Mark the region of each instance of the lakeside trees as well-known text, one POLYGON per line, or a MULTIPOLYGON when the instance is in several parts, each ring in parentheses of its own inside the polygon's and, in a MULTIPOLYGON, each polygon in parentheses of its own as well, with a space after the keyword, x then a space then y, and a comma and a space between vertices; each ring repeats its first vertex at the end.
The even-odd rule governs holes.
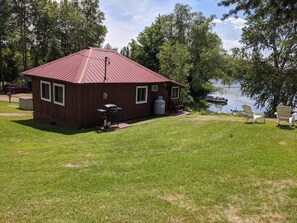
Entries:
POLYGON ((159 15, 152 24, 144 29, 138 36, 136 40, 133 39, 130 44, 121 51, 124 55, 127 55, 141 64, 163 75, 181 83, 186 86, 183 96, 183 100, 189 102, 193 100, 197 101, 202 98, 213 89, 210 79, 219 77, 224 75, 224 64, 223 64, 225 52, 222 47, 222 43, 218 35, 212 32, 214 16, 207 18, 200 12, 193 12, 190 5, 176 4, 173 12, 166 15, 159 15))
POLYGON ((1 7, 0 10, 0 64, 1 82, 14 80, 21 71, 28 69, 53 60, 84 48, 88 46, 99 46, 103 43, 107 30, 103 24, 104 14, 99 7, 99 0, 62 0, 58 3, 52 0, 25 0, 21 1, 11 0, 0 0, 1 7))
POLYGON ((231 10, 225 17, 235 14, 242 9, 245 12, 247 21, 242 33, 241 42, 244 48, 240 49, 234 50, 235 53, 233 59, 238 62, 233 63, 233 77, 240 81, 243 93, 255 99, 257 105, 261 106, 268 105, 267 111, 271 114, 276 110, 276 106, 281 103, 292 106, 293 98, 297 96, 297 50, 296 31, 297 27, 296 18, 296 5, 295 1, 285 0, 275 2, 273 1, 245 1, 223 0, 219 4, 225 6, 235 5, 235 8, 231 10))

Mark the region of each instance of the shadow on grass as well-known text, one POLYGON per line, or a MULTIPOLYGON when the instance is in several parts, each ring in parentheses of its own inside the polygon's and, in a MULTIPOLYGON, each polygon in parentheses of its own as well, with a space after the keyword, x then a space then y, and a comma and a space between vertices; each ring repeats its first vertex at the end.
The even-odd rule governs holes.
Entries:
POLYGON ((297 127, 291 127, 288 125, 279 125, 277 126, 276 127, 283 130, 293 130, 297 127))
POLYGON ((83 129, 76 129, 63 127, 56 125, 51 124, 44 122, 36 121, 32 119, 28 119, 26 120, 13 120, 12 122, 29 127, 43 131, 50 132, 52 132, 67 135, 73 135, 88 132, 94 131, 96 130, 91 128, 83 129))
MULTIPOLYGON (((67 135, 73 135, 88 132, 96 131, 96 127, 93 128, 77 129, 70 128, 64 127, 58 125, 47 123, 49 122, 36 121, 33 119, 27 119, 25 120, 12 120, 12 122, 29 127, 43 131, 50 132, 52 132, 67 135)), ((186 115, 191 114, 183 111, 179 111, 181 112, 166 114, 157 116, 150 116, 131 120, 127 120, 126 123, 131 124, 141 123, 160 118, 165 117, 171 116, 186 115)), ((105 131, 108 132, 110 131, 105 131)))
POLYGON ((246 122, 243 124, 251 125, 264 124, 266 123, 263 122, 257 122, 255 123, 251 122, 246 122))

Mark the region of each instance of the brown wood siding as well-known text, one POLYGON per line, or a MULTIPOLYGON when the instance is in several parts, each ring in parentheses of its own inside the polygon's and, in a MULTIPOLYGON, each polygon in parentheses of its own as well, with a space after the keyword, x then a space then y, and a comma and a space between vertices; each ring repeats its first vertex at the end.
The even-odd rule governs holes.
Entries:
POLYGON ((170 101, 167 87, 163 83, 155 84, 153 85, 158 85, 158 91, 151 91, 151 84, 81 84, 76 84, 60 82, 58 81, 33 77, 32 82, 33 103, 34 109, 34 119, 50 122, 65 126, 76 128, 85 128, 103 124, 102 114, 96 110, 103 107, 104 104, 115 104, 122 108, 118 113, 118 120, 121 121, 145 117, 153 115, 154 107, 154 101, 158 96, 162 96, 166 102, 166 109, 167 111, 170 101), (53 103, 53 83, 64 84, 65 86, 65 106, 58 105, 53 103), (52 102, 41 100, 40 90, 40 80, 51 82, 52 93, 51 91, 52 102), (136 86, 148 86, 148 99, 147 103, 141 104, 136 104, 136 86), (107 99, 103 99, 103 93, 107 92, 107 99))
POLYGON ((158 84, 158 91, 151 91, 150 89, 152 84, 109 84, 107 85, 92 84, 88 85, 80 85, 79 90, 81 98, 80 107, 81 113, 80 127, 88 127, 97 125, 101 125, 103 123, 102 114, 96 110, 99 108, 103 108, 103 104, 115 104, 122 108, 117 115, 119 121, 134 119, 153 115, 154 104, 154 100, 159 96, 167 97, 166 93, 166 89, 163 84, 158 84), (143 104, 136 104, 136 86, 148 86, 148 99, 147 103, 143 104), (107 99, 103 99, 103 92, 107 93, 107 99))
POLYGON ((69 83, 65 83, 53 80, 48 80, 36 78, 32 78, 32 83, 33 103, 34 111, 33 113, 34 119, 41 120, 65 126, 77 128, 79 127, 78 122, 78 115, 76 105, 76 100, 74 96, 75 89, 75 85, 69 83), (53 103, 53 83, 56 83, 65 85, 65 106, 58 105, 53 103), (40 80, 47 81, 51 83, 51 102, 41 100, 40 87, 40 80))

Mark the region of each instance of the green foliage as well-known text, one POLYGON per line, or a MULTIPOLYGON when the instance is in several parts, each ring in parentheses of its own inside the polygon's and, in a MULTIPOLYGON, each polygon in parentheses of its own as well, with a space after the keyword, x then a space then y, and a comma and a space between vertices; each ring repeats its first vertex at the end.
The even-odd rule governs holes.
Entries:
POLYGON ((188 80, 189 72, 192 67, 191 60, 191 55, 188 49, 187 45, 180 43, 173 43, 167 42, 163 44, 159 53, 157 56, 160 62, 161 67, 160 68, 160 73, 168 78, 184 85, 185 87, 181 93, 181 100, 188 103, 192 100, 189 97, 189 91, 188 80))
POLYGON ((244 45, 242 50, 235 50, 235 63, 233 64, 235 76, 240 82, 242 87, 242 91, 247 95, 255 99, 258 106, 268 105, 267 110, 270 115, 274 113, 277 105, 281 103, 287 105, 292 106, 294 97, 297 97, 297 69, 296 65, 297 57, 297 44, 294 40, 296 37, 296 22, 289 19, 285 16, 279 16, 275 10, 265 12, 266 17, 260 17, 260 11, 271 3, 264 4, 251 6, 251 9, 256 8, 256 10, 247 15, 247 22, 243 30, 241 41, 244 45))
POLYGON ((2 67, 3 69, 2 74, 4 78, 5 81, 10 82, 17 78, 18 74, 20 70, 20 67, 19 67, 17 62, 21 60, 16 58, 19 56, 15 54, 17 52, 12 51, 8 48, 4 48, 2 54, 2 67))
MULTIPOLYGON (((266 18, 271 16, 273 17, 277 16, 287 22, 292 22, 296 21, 297 17, 296 13, 297 7, 295 0, 283 0, 271 1, 257 0, 259 1, 251 0, 244 0, 246 1, 238 0, 222 0, 217 4, 220 6, 224 6, 228 7, 235 6, 229 12, 225 14, 223 18, 226 18, 232 15, 237 15, 238 12, 243 11, 247 17, 251 18, 256 20, 266 18)), ((296 42, 296 36, 291 39, 295 38, 296 42)))
POLYGON ((222 47, 221 41, 217 34, 211 32, 213 25, 213 16, 206 18, 201 12, 192 12, 190 5, 176 4, 174 11, 167 15, 159 15, 151 26, 147 27, 138 35, 137 40, 133 40, 130 44, 130 57, 145 66, 168 77, 175 77, 174 80, 179 80, 189 88, 184 91, 197 101, 204 97, 207 93, 213 89, 210 79, 221 77, 226 75, 224 69, 224 61, 225 53, 222 47))
POLYGON ((104 14, 99 7, 99 0, 84 0, 79 3, 75 0, 63 0, 59 1, 29 0, 20 1, 12 0, 2 0, 0 12, 0 67, 1 79, 6 81, 14 79, 21 71, 37 66, 44 63, 85 48, 89 46, 99 46, 103 43, 107 30, 103 24, 104 14), (10 56, 10 64, 14 64, 10 70, 3 71, 7 63, 7 58, 5 58, 4 52, 12 52, 18 57, 10 56), (16 71, 15 67, 19 68, 16 71))
POLYGON ((192 67, 190 63, 191 57, 191 55, 188 49, 187 45, 180 43, 173 43, 167 42, 163 44, 159 53, 157 56, 159 60, 161 65, 161 69, 160 70, 163 75, 182 84, 187 84, 187 77, 189 72, 192 67))
POLYGON ((121 54, 129 58, 130 58, 131 55, 129 46, 126 46, 122 48, 120 52, 121 54))
POLYGON ((137 38, 137 41, 134 40, 129 44, 131 48, 130 53, 131 51, 131 58, 136 61, 150 69, 154 71, 159 72, 160 68, 160 63, 157 57, 157 55, 160 51, 161 47, 165 41, 165 35, 163 29, 163 21, 165 17, 159 16, 158 16, 155 21, 151 26, 145 28, 144 31, 139 34, 137 38))
MULTIPOLYGON (((31 120, 32 116, 20 117, 8 117, 0 116, 0 138, 1 142, 0 165, 0 222, 181 222, 233 222, 235 218, 237 222, 283 222, 292 223, 296 222, 297 207, 296 202, 297 172, 295 164, 297 160, 296 128, 291 130, 276 128, 274 122, 268 120, 265 124, 244 124, 245 118, 241 117, 205 115, 193 114, 194 115, 165 117, 148 120, 142 123, 136 123, 129 128, 107 133, 96 133, 95 129, 77 130, 65 128, 31 120)), ((2 108, 0 101, 0 113, 2 108)))
POLYGON ((46 60, 48 62, 55 60, 61 57, 62 57, 63 54, 57 39, 54 38, 49 41, 49 48, 47 53, 46 60))

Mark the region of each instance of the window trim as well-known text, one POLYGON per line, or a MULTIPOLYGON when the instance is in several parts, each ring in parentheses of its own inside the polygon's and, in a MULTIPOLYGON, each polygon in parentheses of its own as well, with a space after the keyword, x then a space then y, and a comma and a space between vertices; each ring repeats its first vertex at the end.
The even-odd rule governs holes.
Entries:
POLYGON ((178 87, 172 87, 171 92, 171 99, 179 99, 180 92, 180 88, 178 87), (173 89, 177 89, 177 97, 173 97, 173 89))
POLYGON ((148 86, 137 86, 136 88, 136 104, 143 104, 147 103, 148 95, 148 86), (139 101, 137 100, 138 98, 138 89, 146 89, 146 91, 145 100, 143 101, 139 101))
POLYGON ((47 81, 40 80, 40 96, 41 100, 48 101, 46 102, 51 102, 51 83, 47 81), (49 95, 49 98, 44 98, 42 94, 43 90, 43 89, 42 85, 45 84, 49 86, 49 93, 48 91, 49 95))
POLYGON ((151 85, 151 91, 155 92, 158 91, 158 85, 151 85))
POLYGON ((53 103, 58 105, 65 106, 65 85, 63 84, 53 83, 53 103), (63 102, 56 101, 55 98, 55 86, 60 87, 62 87, 63 91, 63 102))

